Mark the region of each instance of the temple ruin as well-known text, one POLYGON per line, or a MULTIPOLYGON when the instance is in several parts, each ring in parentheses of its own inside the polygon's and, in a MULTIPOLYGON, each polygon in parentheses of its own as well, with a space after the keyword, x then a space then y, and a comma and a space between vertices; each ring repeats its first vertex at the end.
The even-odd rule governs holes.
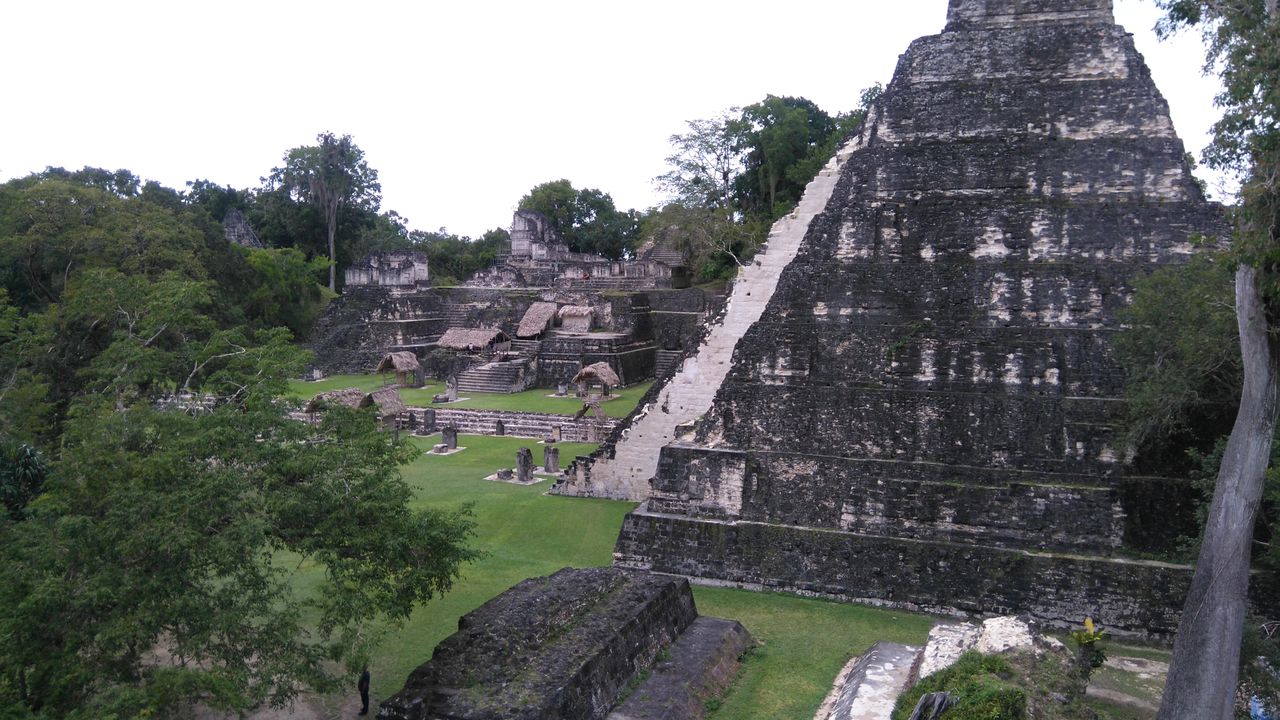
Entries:
POLYGON ((1168 547, 1184 479, 1137 476, 1115 432, 1123 415, 1122 377, 1110 347, 1133 277, 1190 256, 1192 234, 1219 235, 1224 215, 1197 187, 1163 101, 1129 35, 1113 21, 1111 0, 950 0, 945 30, 912 43, 862 126, 808 189, 795 213, 775 227, 764 255, 740 276, 723 317, 643 415, 615 434, 596 458, 576 462, 558 493, 645 499, 626 519, 615 552, 615 564, 754 588, 773 588, 939 612, 1026 613, 1050 624, 1069 625, 1091 616, 1118 632, 1169 633, 1175 628, 1190 573, 1182 566, 1132 558, 1168 547))
POLYGON ((614 261, 599 255, 572 252, 558 235, 545 216, 535 211, 519 210, 513 216, 510 253, 499 257, 493 267, 476 274, 464 284, 470 287, 558 287, 562 289, 593 290, 635 290, 681 288, 689 286, 688 257, 670 247, 652 242, 641 248, 635 259, 614 261))
POLYGON ((348 267, 345 271, 345 284, 348 288, 364 286, 376 286, 390 288, 399 292, 408 292, 429 287, 429 264, 426 255, 420 252, 389 252, 373 252, 361 262, 348 267))
POLYGON ((439 288, 430 286, 427 258, 420 252, 376 252, 345 270, 345 289, 316 324, 311 337, 317 369, 323 372, 364 372, 392 353, 411 353, 420 360, 423 375, 455 380, 458 392, 515 392, 535 387, 553 388, 566 383, 584 367, 604 361, 618 377, 623 387, 665 375, 696 344, 700 329, 717 307, 717 299, 696 288, 681 287, 687 278, 683 254, 654 242, 643 247, 643 257, 622 262, 569 251, 540 214, 521 210, 512 219, 512 251, 459 287, 439 288))

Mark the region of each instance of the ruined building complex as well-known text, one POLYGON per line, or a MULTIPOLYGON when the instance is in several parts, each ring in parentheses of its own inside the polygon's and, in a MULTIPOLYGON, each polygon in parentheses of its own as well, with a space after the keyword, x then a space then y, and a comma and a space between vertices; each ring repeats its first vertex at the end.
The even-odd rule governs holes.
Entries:
POLYGON ((612 261, 602 256, 571 252, 542 214, 534 211, 517 211, 512 219, 510 253, 498 259, 494 266, 477 274, 465 284, 470 287, 557 287, 567 290, 636 290, 680 288, 690 285, 686 258, 680 253, 649 244, 641 249, 637 259, 612 261))
POLYGON ((696 336, 717 302, 699 289, 687 287, 683 255, 667 248, 648 246, 635 260, 619 261, 569 251, 541 214, 520 210, 513 219, 511 252, 458 288, 431 288, 426 256, 418 252, 376 252, 345 270, 346 289, 317 323, 311 338, 319 369, 325 372, 366 372, 389 352, 411 352, 421 358, 429 375, 456 378, 461 392, 511 392, 566 383, 584 367, 605 361, 626 386, 661 376, 696 343, 696 336))
POLYGON ((1115 431, 1123 414, 1122 377, 1109 345, 1134 276, 1190 255, 1189 235, 1221 231, 1221 209, 1206 202, 1192 177, 1163 101, 1129 35, 1112 20, 1111 0, 951 0, 944 32, 914 41, 859 132, 810 186, 796 213, 777 225, 758 264, 744 272, 719 323, 643 415, 593 461, 580 463, 557 490, 567 494, 647 498, 625 521, 615 552, 616 564, 753 587, 778 588, 922 609, 992 613, 1018 611, 1064 625, 1090 615, 1117 630, 1172 632, 1189 577, 1186 567, 1123 558, 1167 546, 1170 525, 1161 499, 1183 494, 1183 480, 1134 476, 1115 431))

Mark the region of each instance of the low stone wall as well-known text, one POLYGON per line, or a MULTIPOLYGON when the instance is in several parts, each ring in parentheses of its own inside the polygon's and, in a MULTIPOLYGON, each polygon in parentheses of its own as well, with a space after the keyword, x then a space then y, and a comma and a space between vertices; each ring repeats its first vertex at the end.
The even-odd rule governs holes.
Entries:
POLYGON ((498 421, 503 422, 505 435, 541 439, 553 436, 555 426, 561 429, 560 440, 566 442, 599 442, 610 433, 619 422, 616 418, 599 419, 592 417, 585 417, 575 421, 571 416, 550 414, 440 407, 430 408, 412 407, 406 413, 413 417, 412 427, 425 429, 427 433, 437 431, 439 427, 453 426, 461 433, 476 435, 495 435, 498 421), (434 414, 434 425, 430 420, 430 414, 434 414))
POLYGON ((564 569, 548 577, 526 580, 460 619, 458 632, 438 644, 430 660, 411 673, 403 690, 383 703, 377 717, 383 720, 422 720, 432 718, 501 720, 555 718, 592 720, 605 717, 626 686, 695 621, 697 614, 687 580, 624 571, 613 568, 564 569))
POLYGON ((625 701, 609 715, 607 720, 693 720, 706 716, 708 702, 724 693, 732 684, 741 665, 740 658, 755 642, 749 632, 737 621, 700 616, 669 649, 668 657, 655 663, 650 674, 625 701))
POLYGON ((1099 483, 1109 479, 1084 476, 1050 476, 1062 484, 1050 485, 1038 476, 1030 483, 1026 473, 996 468, 961 468, 933 463, 891 463, 838 458, 704 448, 686 443, 671 443, 662 449, 649 507, 656 512, 722 519, 758 521, 914 539, 977 542, 990 545, 1041 550, 1085 550, 1092 553, 1104 548, 1121 547, 1127 520, 1119 490, 1099 483))
POLYGON ((831 530, 746 522, 730 522, 651 513, 646 504, 626 516, 614 554, 618 566, 695 577, 731 585, 783 590, 945 614, 990 614, 1027 613, 1046 624, 1061 628, 1078 626, 1087 615, 1119 634, 1168 635, 1174 633, 1191 576, 1190 567, 1162 563, 1105 559, 863 535, 831 530))

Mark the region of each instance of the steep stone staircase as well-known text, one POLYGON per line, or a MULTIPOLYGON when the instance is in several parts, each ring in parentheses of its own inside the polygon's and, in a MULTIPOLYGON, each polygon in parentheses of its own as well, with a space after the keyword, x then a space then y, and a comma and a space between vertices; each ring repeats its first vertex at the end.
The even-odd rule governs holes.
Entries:
POLYGON ((445 307, 443 312, 445 329, 453 327, 469 327, 468 322, 469 313, 475 306, 468 304, 453 304, 445 307))
POLYGON ((587 473, 565 481, 552 490, 557 494, 615 498, 638 501, 649 497, 649 480, 655 475, 660 449, 676 437, 678 426, 693 422, 706 412, 729 370, 733 351, 739 339, 758 320, 774 293, 779 276, 795 256, 813 218, 824 210, 838 180, 841 166, 857 148, 856 139, 843 146, 808 186, 800 202, 792 213, 775 223, 764 246, 750 265, 740 269, 722 320, 712 327, 696 354, 686 359, 673 378, 664 386, 655 402, 638 415, 616 444, 613 457, 597 457, 587 473))
POLYGON ((521 377, 525 362, 519 359, 518 361, 495 361, 473 367, 461 373, 458 377, 458 393, 509 393, 521 390, 521 377))
POLYGON ((674 365, 675 366, 680 360, 683 352, 676 350, 657 350, 655 362, 655 376, 659 378, 665 377, 674 365))

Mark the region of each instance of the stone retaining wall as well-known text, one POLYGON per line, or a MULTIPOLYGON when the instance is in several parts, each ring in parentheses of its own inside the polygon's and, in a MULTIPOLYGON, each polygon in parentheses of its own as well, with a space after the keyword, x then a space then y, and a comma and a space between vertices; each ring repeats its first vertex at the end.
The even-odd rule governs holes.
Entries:
POLYGON ((451 718, 457 720, 500 720, 559 718, 567 720, 594 720, 606 716, 628 683, 638 676, 697 619, 697 613, 687 580, 604 568, 564 569, 548 577, 528 579, 460 619, 458 632, 438 644, 430 660, 411 673, 402 691, 381 704, 380 720, 424 720, 428 718, 451 718))
POLYGON ((561 427, 561 442, 600 442, 617 424, 619 419, 609 418, 602 420, 592 417, 586 417, 575 421, 572 416, 536 413, 441 407, 430 408, 412 407, 406 413, 412 417, 412 427, 428 433, 437 432, 439 427, 454 426, 460 433, 476 435, 495 435, 498 421, 503 422, 505 435, 541 439, 552 436, 555 427, 561 427))

